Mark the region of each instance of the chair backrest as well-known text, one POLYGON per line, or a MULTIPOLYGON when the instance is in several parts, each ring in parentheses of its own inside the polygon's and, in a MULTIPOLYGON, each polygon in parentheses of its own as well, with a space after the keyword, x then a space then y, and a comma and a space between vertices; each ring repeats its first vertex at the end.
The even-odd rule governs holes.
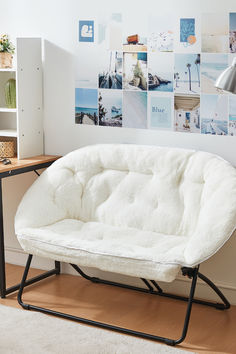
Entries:
POLYGON ((91 145, 70 153, 56 162, 42 174, 25 195, 18 210, 16 218, 16 231, 26 227, 34 227, 43 226, 65 218, 77 218, 85 222, 94 221, 116 226, 129 227, 161 233, 168 235, 178 235, 191 238, 192 246, 208 242, 211 249, 212 241, 219 248, 234 230, 236 223, 236 170, 229 163, 217 156, 209 153, 189 150, 151 146, 125 145, 106 145, 91 145))

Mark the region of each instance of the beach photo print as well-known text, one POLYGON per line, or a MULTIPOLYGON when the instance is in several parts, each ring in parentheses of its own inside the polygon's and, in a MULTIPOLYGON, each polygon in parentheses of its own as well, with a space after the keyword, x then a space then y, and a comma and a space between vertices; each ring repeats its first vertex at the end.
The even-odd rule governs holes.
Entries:
POLYGON ((178 132, 200 133, 200 95, 186 95, 176 94, 174 97, 174 130, 178 132))
POLYGON ((221 90, 216 88, 215 86, 215 82, 223 70, 224 71, 228 66, 228 56, 229 55, 225 54, 224 54, 202 53, 201 58, 201 92, 211 94, 218 94, 225 93, 221 90))
POLYGON ((174 57, 173 53, 149 53, 148 60, 148 90, 150 91, 169 92, 173 92, 174 69, 174 57))
POLYGON ((231 53, 236 53, 236 12, 229 14, 229 48, 231 53))
POLYGON ((108 90, 99 90, 98 97, 99 120, 99 126, 103 126, 122 127, 122 92, 120 91, 108 90))
POLYGON ((230 95, 229 98, 229 135, 232 136, 236 136, 236 95, 230 95))
POLYGON ((201 131, 203 134, 222 135, 228 135, 228 95, 207 95, 203 94, 201 98, 201 131))
POLYGON ((133 52, 135 53, 124 53, 123 58, 123 89, 125 90, 147 91, 147 53, 139 52, 141 53, 137 53, 133 52))
POLYGON ((200 54, 175 54, 174 75, 174 91, 177 93, 196 94, 200 94, 200 69, 201 61, 200 54))
POLYGON ((75 91, 75 123, 78 124, 97 125, 98 123, 98 90, 96 89, 92 89, 76 88, 75 91))

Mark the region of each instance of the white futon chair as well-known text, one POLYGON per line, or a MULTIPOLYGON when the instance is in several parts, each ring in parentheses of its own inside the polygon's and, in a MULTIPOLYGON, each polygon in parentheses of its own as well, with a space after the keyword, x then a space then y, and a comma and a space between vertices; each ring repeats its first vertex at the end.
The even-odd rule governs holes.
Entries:
POLYGON ((234 232, 236 225, 236 170, 228 162, 217 156, 209 153, 180 149, 132 145, 111 145, 105 144, 85 147, 73 152, 58 160, 41 175, 28 190, 20 203, 15 220, 15 228, 18 239, 22 247, 29 255, 18 298, 20 303, 24 308, 36 310, 144 337, 163 341, 172 345, 182 342, 186 336, 192 303, 195 302, 223 309, 229 308, 229 303, 217 287, 207 278, 199 272, 199 265, 217 252, 234 232), (57 312, 31 305, 22 302, 22 294, 24 286, 32 282, 26 280, 32 255, 50 258, 56 261, 54 269, 44 274, 40 279, 60 272, 60 262, 70 263, 81 275, 92 281, 134 289, 156 295, 166 296, 188 301, 185 322, 181 337, 176 340, 134 331, 57 312), (78 266, 95 267, 101 270, 141 278, 147 289, 115 283, 86 275, 78 266), (172 282, 180 270, 192 280, 189 298, 164 293, 157 281, 172 282), (222 299, 223 303, 215 303, 194 299, 194 292, 198 276, 205 281, 222 299))

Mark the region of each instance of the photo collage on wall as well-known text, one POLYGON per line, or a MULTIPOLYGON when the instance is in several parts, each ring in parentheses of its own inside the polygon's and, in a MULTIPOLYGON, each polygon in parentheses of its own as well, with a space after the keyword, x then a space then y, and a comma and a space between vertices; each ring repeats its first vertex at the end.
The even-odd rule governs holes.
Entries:
POLYGON ((197 16, 157 16, 153 15, 128 17, 119 13, 115 13, 88 20, 79 20, 76 53, 75 123, 78 124, 145 129, 155 129, 204 134, 236 136, 236 95, 231 94, 215 88, 214 84, 220 73, 230 66, 236 54, 236 12, 234 13, 208 13, 197 16))

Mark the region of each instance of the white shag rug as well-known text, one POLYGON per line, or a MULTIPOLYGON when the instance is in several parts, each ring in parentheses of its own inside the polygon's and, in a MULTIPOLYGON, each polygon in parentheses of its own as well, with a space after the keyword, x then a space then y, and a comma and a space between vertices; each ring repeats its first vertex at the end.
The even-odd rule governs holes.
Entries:
POLYGON ((101 329, 53 317, 33 311, 29 311, 0 305, 0 353, 9 354, 104 354, 155 354, 159 353, 172 354, 178 354, 191 353, 185 351, 152 341, 145 340, 131 336, 124 335, 111 331, 101 329))

